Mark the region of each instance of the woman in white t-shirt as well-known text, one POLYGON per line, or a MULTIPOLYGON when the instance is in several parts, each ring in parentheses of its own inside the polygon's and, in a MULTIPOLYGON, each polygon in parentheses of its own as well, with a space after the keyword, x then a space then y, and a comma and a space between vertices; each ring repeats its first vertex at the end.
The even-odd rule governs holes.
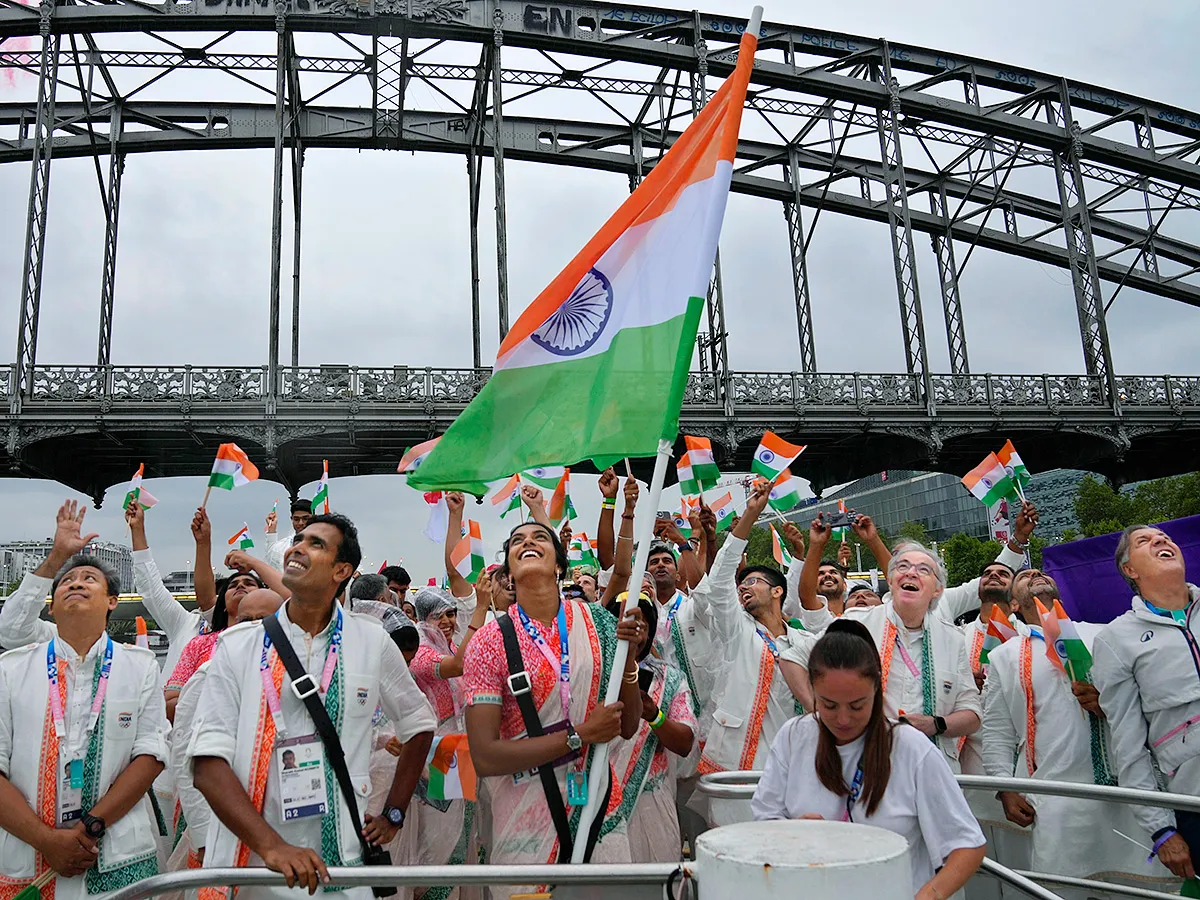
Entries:
POLYGON ((754 819, 822 819, 848 821, 881 827, 904 836, 909 843, 913 890, 916 900, 945 900, 965 885, 985 856, 985 839, 944 757, 931 740, 913 726, 890 724, 885 717, 880 658, 868 630, 860 623, 842 619, 832 624, 810 651, 809 675, 816 702, 816 713, 787 722, 776 737, 752 803, 754 819))

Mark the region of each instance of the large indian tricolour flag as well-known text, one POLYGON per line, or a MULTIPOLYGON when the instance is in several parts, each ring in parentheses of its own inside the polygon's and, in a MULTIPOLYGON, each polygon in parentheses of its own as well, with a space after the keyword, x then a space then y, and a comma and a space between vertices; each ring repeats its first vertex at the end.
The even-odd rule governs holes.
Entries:
POLYGON ((749 29, 742 37, 735 71, 652 171, 580 252, 520 316, 500 346, 492 377, 445 434, 408 483, 421 489, 457 489, 483 496, 488 483, 537 466, 569 466, 588 458, 605 461, 655 455, 659 439, 675 440, 681 402, 727 201, 745 96, 758 41, 749 29))

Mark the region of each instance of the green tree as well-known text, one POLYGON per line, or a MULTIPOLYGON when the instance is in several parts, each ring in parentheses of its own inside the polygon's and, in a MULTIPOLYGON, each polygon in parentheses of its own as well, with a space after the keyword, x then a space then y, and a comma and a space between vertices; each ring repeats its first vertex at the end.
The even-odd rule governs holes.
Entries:
POLYGON ((995 559, 1000 551, 1000 544, 995 541, 984 541, 966 534, 958 533, 938 545, 947 568, 949 586, 956 586, 976 578, 987 563, 995 559))
POLYGON ((1200 513, 1200 472, 1147 481, 1128 491, 1114 491, 1108 483, 1088 475, 1079 483, 1075 499, 1075 510, 1083 536, 1092 537, 1120 530, 1132 524, 1151 524, 1200 513))
POLYGON ((752 529, 745 549, 747 564, 752 565, 765 565, 778 569, 782 568, 775 561, 772 551, 772 542, 769 529, 765 524, 760 524, 752 529))
POLYGON ((900 526, 896 540, 909 540, 918 542, 929 547, 931 543, 926 526, 920 522, 906 521, 900 526))

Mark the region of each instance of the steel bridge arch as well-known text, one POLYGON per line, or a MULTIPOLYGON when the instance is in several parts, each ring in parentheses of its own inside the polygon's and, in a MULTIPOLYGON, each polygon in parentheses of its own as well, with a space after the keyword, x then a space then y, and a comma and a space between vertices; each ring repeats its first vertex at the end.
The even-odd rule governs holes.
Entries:
MULTIPOLYGON (((280 248, 286 172, 290 168, 298 272, 303 159, 305 147, 405 149, 465 155, 470 186, 475 366, 481 369, 478 227, 482 161, 492 158, 496 194, 498 317, 502 334, 508 321, 504 163, 515 159, 625 173, 634 187, 703 102, 708 82, 731 72, 743 23, 727 16, 643 6, 497 0, 203 0, 173 2, 46 0, 35 6, 0 0, 0 66, 27 70, 39 79, 35 103, 0 103, 0 163, 30 162, 31 177, 17 353, 8 393, 12 417, 38 408, 37 333, 50 166, 54 157, 107 158, 107 179, 100 175, 106 230, 96 377, 112 379, 110 354, 121 177, 129 155, 164 150, 273 148, 274 158, 270 323, 263 401, 268 416, 287 395, 287 365, 280 359, 280 309, 285 289, 280 248), (198 69, 222 72, 243 83, 257 73, 273 76, 270 103, 155 101, 149 88, 159 80, 198 69), (587 94, 612 111, 611 121, 576 121, 554 114, 514 115, 540 96, 559 90, 587 94), (220 43, 237 31, 275 34, 276 53, 225 52, 220 43), (342 55, 301 55, 295 38, 315 34, 341 36, 342 55), (453 113, 415 106, 407 93, 414 82, 424 83, 458 108, 453 113), (339 85, 362 83, 366 100, 355 105, 321 103, 339 85), (477 63, 439 60, 430 51, 445 46, 468 50, 477 63), (13 48, 8 38, 39 38, 39 49, 13 48), (223 35, 198 45, 188 35, 223 35)), ((796 375, 819 382, 805 250, 824 211, 885 223, 890 230, 908 382, 898 401, 923 422, 892 421, 881 430, 920 441, 935 461, 948 446, 999 421, 992 385, 970 372, 958 280, 977 246, 1065 268, 1071 273, 1083 350, 1086 408, 1108 418, 1078 423, 1081 435, 1103 430, 1102 442, 1119 459, 1150 425, 1126 421, 1132 390, 1113 368, 1104 313, 1126 286, 1200 307, 1200 246, 1191 233, 1171 230, 1183 210, 1200 210, 1200 114, 1103 87, 961 54, 779 23, 762 28, 746 115, 758 131, 740 141, 733 190, 780 202, 791 251, 799 353, 796 375), (917 234, 927 237, 934 255, 951 368, 949 377, 929 372, 922 305, 913 254, 917 234), (931 425, 951 397, 981 407, 972 425, 931 425), (1053 191, 1009 185, 1024 169, 1051 175, 1053 191)), ((743 445, 735 405, 761 400, 754 376, 729 372, 719 265, 712 281, 700 358, 713 387, 698 401, 696 427, 723 433, 731 454, 743 445)), ((299 278, 293 275, 292 381, 298 379, 299 278)), ((1155 392, 1178 420, 1180 394, 1169 377, 1155 392)), ((792 411, 800 415, 807 392, 794 387, 792 411)), ((24 444, 10 433, 10 450, 24 444)))

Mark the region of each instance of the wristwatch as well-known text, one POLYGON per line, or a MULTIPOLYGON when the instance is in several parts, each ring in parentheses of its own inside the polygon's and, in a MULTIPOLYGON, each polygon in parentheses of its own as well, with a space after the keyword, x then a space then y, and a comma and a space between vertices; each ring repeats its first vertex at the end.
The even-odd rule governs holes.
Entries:
POLYGON ((568 722, 566 727, 567 733, 567 745, 569 750, 573 752, 581 750, 582 744, 582 740, 572 725, 568 722))
POLYGON ((936 735, 940 735, 944 734, 948 727, 945 718, 940 716, 934 716, 935 729, 936 735))
POLYGON ((97 841, 105 835, 106 827, 105 819, 89 814, 91 813, 84 813, 81 819, 86 834, 97 841))
POLYGON ((399 827, 403 826, 405 818, 405 812, 397 806, 385 805, 381 812, 381 816, 387 820, 392 826, 399 827))
POLYGON ((690 551, 693 549, 690 543, 686 541, 678 545, 677 544, 677 549, 680 554, 690 551))

